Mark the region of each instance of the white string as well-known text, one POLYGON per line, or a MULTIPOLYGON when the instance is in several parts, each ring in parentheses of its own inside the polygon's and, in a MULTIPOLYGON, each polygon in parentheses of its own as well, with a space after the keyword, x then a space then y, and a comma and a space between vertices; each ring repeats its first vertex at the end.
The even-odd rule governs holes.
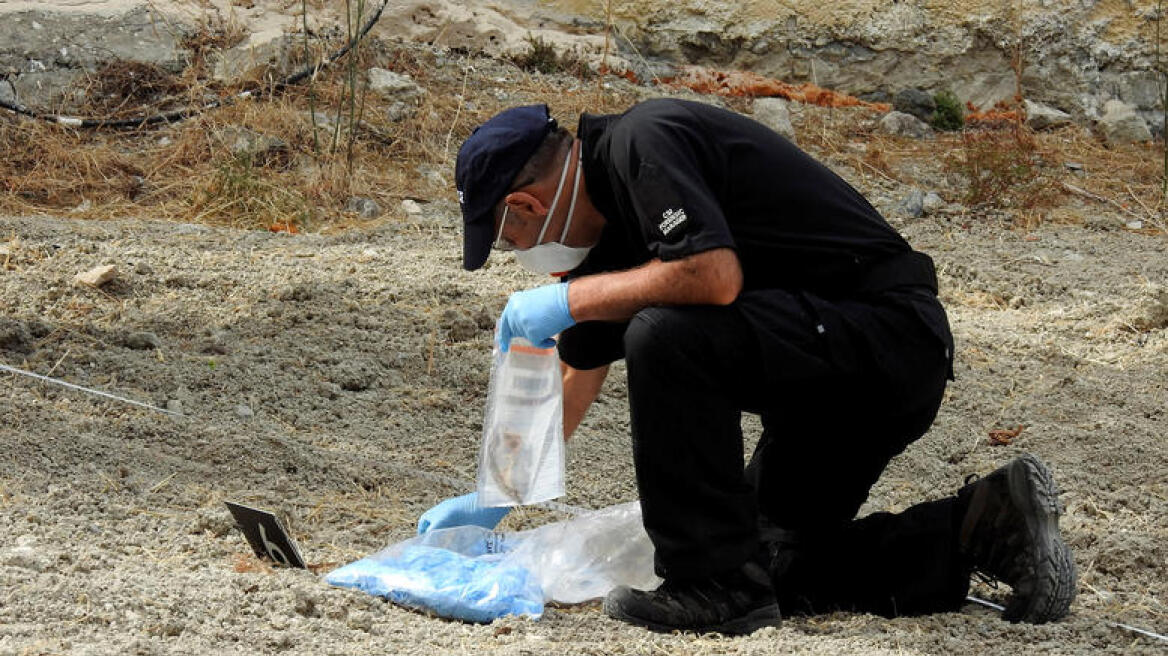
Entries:
MULTIPOLYGON (((174 416, 185 416, 180 413, 97 390, 77 385, 58 379, 34 373, 0 363, 1 370, 113 400, 174 416)), ((474 483, 459 477, 450 476, 389 462, 384 464, 390 467, 431 481, 457 488, 465 489, 474 487, 474 483)), ((587 512, 589 509, 553 501, 547 501, 536 505, 575 516, 587 512)), ((1120 628, 1163 641, 1168 641, 1168 636, 1125 624, 1112 622, 1105 622, 1110 626, 1120 628)), ((1001 611, 1005 610, 1004 606, 971 595, 966 597, 967 600, 1001 611)))
MULTIPOLYGON (((1163 635, 1144 629, 1125 624, 1107 621, 1104 622, 1110 626, 1127 630, 1163 641, 1168 641, 1168 636, 1163 635)), ((1001 611, 1005 610, 1004 606, 982 599, 972 596, 966 596, 967 600, 1001 611)))
MULTIPOLYGON (((180 413, 97 390, 81 386, 0 363, 1 370, 91 394, 174 416, 186 416, 180 413)), ((456 489, 473 489, 476 483, 457 477, 449 476, 395 463, 383 463, 393 469, 431 481, 447 485, 456 489)), ((551 501, 547 501, 534 505, 574 516, 589 512, 586 508, 551 501)))
POLYGON ((14 374, 21 375, 49 383, 118 401, 173 416, 185 416, 180 413, 101 391, 77 385, 58 379, 34 373, 0 363, 0 370, 7 371, 14 374))

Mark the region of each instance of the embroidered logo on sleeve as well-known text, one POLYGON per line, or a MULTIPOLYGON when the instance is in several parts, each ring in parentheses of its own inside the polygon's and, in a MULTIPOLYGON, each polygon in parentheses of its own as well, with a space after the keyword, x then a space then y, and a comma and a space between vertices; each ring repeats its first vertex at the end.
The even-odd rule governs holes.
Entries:
POLYGON ((663 235, 667 235, 676 228, 684 224, 687 219, 684 209, 679 208, 677 209, 668 209, 662 213, 663 221, 657 226, 663 235))

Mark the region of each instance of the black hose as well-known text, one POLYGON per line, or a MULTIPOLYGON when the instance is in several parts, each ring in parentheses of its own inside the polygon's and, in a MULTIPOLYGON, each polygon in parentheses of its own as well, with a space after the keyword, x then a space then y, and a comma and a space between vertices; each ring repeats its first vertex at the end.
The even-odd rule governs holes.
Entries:
MULTIPOLYGON (((76 128, 124 128, 137 127, 164 122, 177 122, 215 108, 229 105, 239 100, 258 97, 264 95, 264 89, 246 91, 226 98, 214 100, 197 107, 191 107, 140 117, 120 119, 105 119, 83 118, 37 112, 15 102, 0 101, 0 108, 7 109, 19 115, 76 128)), ((296 83, 337 61, 351 50, 371 29, 379 19, 390 0, 383 0, 382 4, 356 35, 337 51, 319 62, 284 78, 269 87, 269 91, 276 91, 296 83)))

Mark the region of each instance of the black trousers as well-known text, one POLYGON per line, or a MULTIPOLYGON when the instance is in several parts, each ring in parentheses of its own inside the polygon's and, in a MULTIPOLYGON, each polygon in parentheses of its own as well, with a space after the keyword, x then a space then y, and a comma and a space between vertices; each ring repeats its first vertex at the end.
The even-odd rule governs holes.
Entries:
POLYGON ((958 608, 968 590, 970 569, 957 554, 955 542, 959 511, 955 497, 919 504, 899 513, 876 513, 857 519, 855 515, 890 459, 927 431, 935 416, 950 372, 949 349, 921 316, 931 302, 944 322, 944 313, 931 296, 890 294, 876 300, 832 302, 777 290, 746 292, 730 307, 692 306, 644 309, 633 318, 624 334, 636 473, 645 526, 655 546, 658 575, 668 578, 701 577, 736 568, 766 545, 770 547, 776 591, 783 614, 847 609, 891 615, 933 612, 958 608), (741 412, 759 413, 765 431, 745 470, 741 412))

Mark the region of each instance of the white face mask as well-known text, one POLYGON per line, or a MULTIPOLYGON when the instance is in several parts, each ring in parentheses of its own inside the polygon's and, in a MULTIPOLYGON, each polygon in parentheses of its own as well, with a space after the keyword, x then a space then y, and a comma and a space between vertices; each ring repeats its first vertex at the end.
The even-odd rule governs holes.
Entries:
POLYGON ((563 244, 570 228, 576 203, 582 167, 578 160, 576 169, 568 212, 562 232, 558 242, 540 243, 542 242, 563 190, 567 174, 567 167, 572 155, 570 150, 563 165, 560 179, 544 224, 536 241, 537 245, 528 249, 516 251, 516 256, 521 265, 534 272, 544 274, 556 274, 569 272, 579 266, 587 256, 592 247, 570 247, 563 244))

